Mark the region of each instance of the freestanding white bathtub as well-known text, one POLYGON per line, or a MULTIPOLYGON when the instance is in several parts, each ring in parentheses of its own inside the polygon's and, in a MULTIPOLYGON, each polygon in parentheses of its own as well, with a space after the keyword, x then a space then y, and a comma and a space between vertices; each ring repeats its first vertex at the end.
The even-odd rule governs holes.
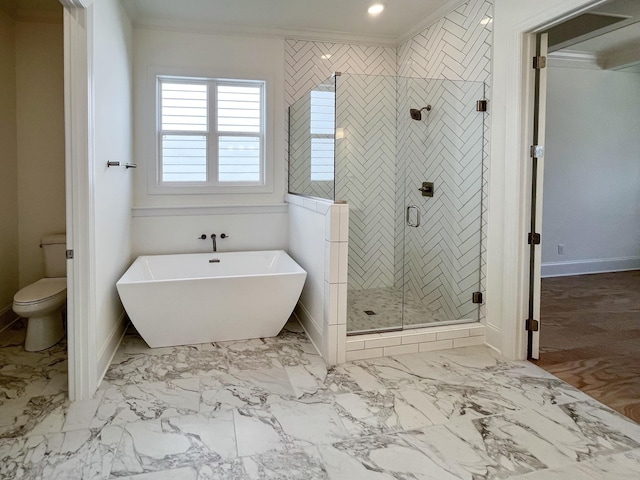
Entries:
POLYGON ((307 274, 285 251, 267 251, 139 256, 116 284, 122 302, 133 324, 150 347, 171 346, 274 336, 278 334, 290 316, 301 293, 307 274), (213 264, 209 260, 220 260, 213 264))

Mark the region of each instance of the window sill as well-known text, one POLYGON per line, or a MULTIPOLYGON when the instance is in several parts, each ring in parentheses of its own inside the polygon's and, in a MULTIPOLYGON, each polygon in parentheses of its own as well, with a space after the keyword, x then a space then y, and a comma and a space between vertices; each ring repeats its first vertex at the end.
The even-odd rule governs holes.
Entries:
POLYGON ((226 215, 231 214, 235 215, 240 214, 270 214, 287 213, 289 204, 283 203, 281 204, 229 205, 214 206, 156 207, 136 207, 132 208, 132 217, 151 217, 174 216, 222 215, 226 215))

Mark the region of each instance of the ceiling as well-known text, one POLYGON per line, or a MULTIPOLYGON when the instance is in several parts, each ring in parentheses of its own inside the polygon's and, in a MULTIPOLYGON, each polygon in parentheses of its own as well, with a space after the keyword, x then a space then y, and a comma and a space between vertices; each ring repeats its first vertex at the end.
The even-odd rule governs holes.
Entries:
POLYGON ((590 11, 589 14, 601 15, 612 18, 617 17, 617 21, 609 25, 586 32, 579 30, 579 21, 577 26, 575 36, 549 49, 568 55, 586 55, 593 59, 600 68, 634 72, 640 72, 640 0, 613 0, 590 11))
POLYGON ((172 25, 187 24, 197 27, 226 31, 233 30, 255 31, 264 33, 300 35, 304 37, 316 36, 331 39, 339 36, 362 37, 362 41, 376 39, 383 43, 394 44, 412 33, 416 33, 422 28, 462 4, 465 0, 404 0, 382 1, 387 7, 378 17, 368 16, 367 9, 374 1, 370 0, 181 0, 120 0, 135 24, 165 24, 169 21, 172 25))

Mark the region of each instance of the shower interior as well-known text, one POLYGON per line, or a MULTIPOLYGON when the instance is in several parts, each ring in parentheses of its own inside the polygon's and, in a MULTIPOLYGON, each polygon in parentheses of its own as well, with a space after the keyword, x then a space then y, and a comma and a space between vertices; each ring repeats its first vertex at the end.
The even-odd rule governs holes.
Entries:
POLYGON ((347 312, 347 332, 353 334, 479 321, 481 312, 474 292, 480 292, 482 269, 482 226, 484 113, 476 111, 476 101, 484 98, 484 83, 368 75, 336 74, 314 88, 289 108, 289 193, 348 202, 350 211, 347 312))

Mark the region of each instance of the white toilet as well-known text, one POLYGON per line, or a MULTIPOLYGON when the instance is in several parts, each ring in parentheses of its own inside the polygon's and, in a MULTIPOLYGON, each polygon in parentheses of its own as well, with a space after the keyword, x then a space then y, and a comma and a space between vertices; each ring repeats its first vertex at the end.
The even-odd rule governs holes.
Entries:
POLYGON ((28 319, 25 347, 26 351, 37 351, 46 349, 58 343, 64 336, 64 330, 62 310, 66 304, 67 290, 66 267, 66 235, 62 234, 44 235, 41 245, 44 255, 46 277, 22 289, 14 295, 13 309, 16 314, 28 319))

